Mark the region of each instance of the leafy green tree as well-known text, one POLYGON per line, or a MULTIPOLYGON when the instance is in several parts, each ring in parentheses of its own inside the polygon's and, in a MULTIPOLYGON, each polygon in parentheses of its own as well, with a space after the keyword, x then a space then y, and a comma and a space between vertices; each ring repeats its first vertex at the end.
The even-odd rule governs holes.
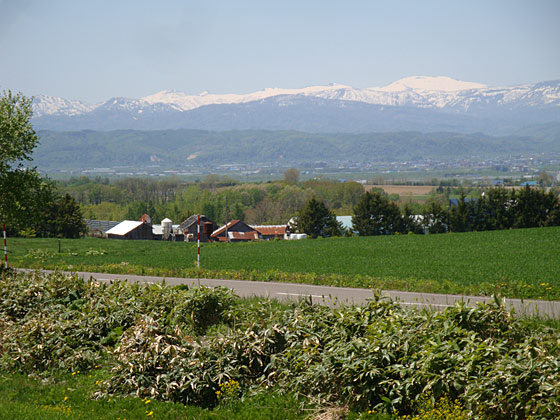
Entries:
POLYGON ((406 229, 404 221, 397 205, 390 202, 385 194, 377 191, 367 191, 354 208, 354 213, 352 220, 354 228, 360 236, 384 235, 397 233, 404 233, 406 229))
POLYGON ((305 233, 311 238, 336 236, 340 236, 342 233, 342 226, 336 219, 335 214, 327 208, 323 201, 319 201, 313 196, 300 211, 297 218, 297 227, 299 231, 305 233))
POLYGON ((78 238, 87 232, 87 226, 84 221, 80 207, 70 195, 66 194, 50 202, 44 210, 44 217, 42 222, 36 230, 38 236, 68 238, 78 238))
POLYGON ((292 168, 290 168, 285 171, 284 171, 283 175, 284 181, 288 184, 292 185, 297 184, 298 180, 299 180, 300 172, 298 169, 292 168))
POLYGON ((28 227, 30 223, 39 218, 43 200, 50 198, 51 190, 50 185, 44 182, 34 168, 26 168, 25 162, 30 161, 32 152, 38 143, 38 138, 30 122, 32 115, 31 99, 27 98, 20 93, 14 94, 9 90, 0 96, 0 222, 6 223, 12 233, 28 227))

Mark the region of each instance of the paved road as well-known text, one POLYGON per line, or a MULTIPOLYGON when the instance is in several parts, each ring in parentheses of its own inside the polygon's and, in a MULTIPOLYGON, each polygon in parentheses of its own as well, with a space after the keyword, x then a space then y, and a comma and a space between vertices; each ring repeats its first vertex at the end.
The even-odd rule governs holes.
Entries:
MULTIPOLYGON (((342 303, 350 303, 360 305, 373 298, 373 291, 369 289, 347 288, 285 283, 232 280, 161 277, 126 275, 84 272, 76 273, 86 279, 93 278, 99 281, 126 280, 130 282, 147 284, 165 282, 171 285, 185 284, 190 285, 223 286, 230 288, 238 295, 244 297, 256 296, 273 298, 283 300, 311 299, 313 302, 332 306, 342 303)), ((474 306, 478 303, 493 300, 489 297, 484 297, 453 295, 408 292, 392 291, 382 291, 380 295, 389 297, 403 305, 407 305, 419 308, 428 308, 439 310, 452 306, 455 302, 463 300, 470 306, 474 306)), ((514 308, 518 315, 531 315, 538 314, 544 317, 560 318, 560 301, 523 300, 517 299, 506 299, 506 305, 514 308)))

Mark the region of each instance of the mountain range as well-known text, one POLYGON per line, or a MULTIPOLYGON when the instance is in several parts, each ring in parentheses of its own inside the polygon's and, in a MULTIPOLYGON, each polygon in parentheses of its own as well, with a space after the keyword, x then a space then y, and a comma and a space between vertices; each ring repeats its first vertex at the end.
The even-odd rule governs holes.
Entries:
POLYGON ((90 130, 104 131, 128 129, 139 130, 193 129, 202 130, 295 130, 312 133, 359 133, 401 131, 474 133, 479 132, 491 135, 508 135, 535 125, 560 122, 560 80, 504 87, 491 87, 479 83, 459 81, 446 77, 417 76, 402 79, 383 87, 359 88, 336 84, 295 89, 269 88, 249 94, 211 94, 206 91, 196 96, 177 91, 163 91, 138 99, 116 97, 95 105, 55 97, 38 95, 33 102, 34 113, 33 124, 39 130, 69 131, 90 130))

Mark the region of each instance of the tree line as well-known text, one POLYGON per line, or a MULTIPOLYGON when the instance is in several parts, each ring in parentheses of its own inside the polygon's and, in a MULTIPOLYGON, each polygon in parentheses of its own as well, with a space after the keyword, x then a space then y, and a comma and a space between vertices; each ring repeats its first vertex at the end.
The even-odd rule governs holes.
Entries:
POLYGON ((554 192, 527 186, 520 189, 508 189, 501 187, 487 189, 477 197, 467 197, 463 191, 458 199, 448 200, 447 204, 434 197, 421 208, 421 212, 415 212, 408 203, 401 207, 389 200, 388 195, 376 189, 363 194, 353 209, 352 223, 352 232, 344 232, 336 220, 335 214, 323 203, 314 198, 306 203, 298 215, 296 228, 312 237, 339 236, 345 233, 365 236, 403 234, 414 234, 479 231, 556 226, 560 226, 560 202, 554 192))
POLYGON ((199 182, 185 183, 173 178, 159 181, 148 179, 130 179, 118 180, 78 178, 59 183, 59 190, 72 196, 81 206, 84 216, 89 219, 110 220, 139 219, 143 213, 149 214, 155 223, 166 217, 179 222, 193 214, 202 213, 219 224, 228 219, 239 219, 251 224, 284 224, 292 217, 313 197, 325 202, 329 209, 339 214, 349 214, 364 192, 363 186, 355 182, 341 182, 323 179, 298 182, 292 171, 287 173, 286 179, 280 181, 244 184, 230 178, 213 174, 207 176, 199 182))

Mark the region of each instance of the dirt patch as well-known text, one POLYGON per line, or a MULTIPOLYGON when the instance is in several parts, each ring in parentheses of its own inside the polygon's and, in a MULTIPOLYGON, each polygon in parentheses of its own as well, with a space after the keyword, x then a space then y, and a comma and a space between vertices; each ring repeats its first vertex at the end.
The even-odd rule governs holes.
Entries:
POLYGON ((374 188, 380 188, 384 190, 388 194, 410 195, 414 196, 429 195, 434 188, 437 188, 433 186, 418 186, 396 185, 365 185, 365 190, 368 191, 374 188))
POLYGON ((313 415, 309 416, 311 420, 340 420, 346 417, 348 413, 348 409, 345 407, 331 407, 325 408, 320 410, 313 415))

